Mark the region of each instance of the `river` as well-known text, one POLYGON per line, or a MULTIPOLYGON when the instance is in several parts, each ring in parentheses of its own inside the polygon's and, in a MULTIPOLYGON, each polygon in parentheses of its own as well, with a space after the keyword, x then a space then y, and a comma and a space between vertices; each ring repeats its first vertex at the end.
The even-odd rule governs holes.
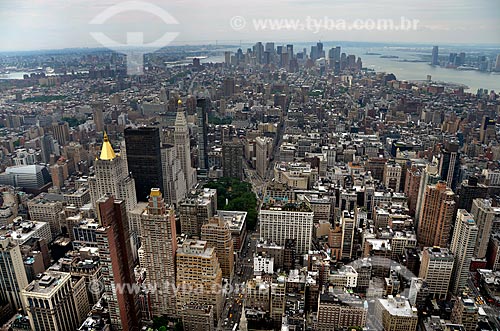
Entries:
MULTIPOLYGON (((380 72, 394 73, 398 80, 425 80, 429 74, 432 80, 438 82, 445 82, 462 84, 469 87, 468 92, 475 92, 480 88, 491 90, 500 91, 500 75, 487 72, 457 70, 431 66, 426 62, 403 62, 403 60, 412 61, 417 61, 422 59, 422 55, 430 55, 431 48, 411 46, 405 47, 397 46, 378 46, 374 47, 356 46, 349 44, 345 47, 342 47, 342 52, 349 54, 354 54, 362 58, 364 67, 380 72), (396 56, 399 58, 381 58, 382 55, 396 56), (369 55, 366 53, 377 53, 381 55, 369 55)), ((224 62, 224 56, 212 55, 201 60, 202 63, 213 62, 224 62)), ((14 72, 4 76, 0 76, 0 79, 22 79, 25 72, 14 72)), ((304 46, 309 53, 311 43, 295 43, 295 52, 301 50, 304 46)), ((326 54, 328 54, 328 49, 338 44, 336 43, 325 43, 324 48, 326 54)), ((447 50, 440 50, 440 54, 447 55, 447 50)), ((242 47, 245 53, 247 48, 252 46, 246 45, 242 47)), ((233 52, 237 49, 231 48, 233 52)), ((342 42, 337 43, 342 46, 342 42)))

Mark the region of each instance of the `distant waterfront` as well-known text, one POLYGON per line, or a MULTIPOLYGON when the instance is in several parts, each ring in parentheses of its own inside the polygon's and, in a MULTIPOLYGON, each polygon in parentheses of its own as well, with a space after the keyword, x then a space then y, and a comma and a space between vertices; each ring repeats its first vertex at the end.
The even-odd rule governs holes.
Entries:
MULTIPOLYGON (((344 47, 340 41, 340 44, 343 52, 361 57, 363 62, 363 67, 380 72, 392 73, 396 76, 398 80, 425 80, 429 74, 433 81, 462 84, 469 87, 468 92, 475 92, 480 88, 491 90, 500 91, 500 75, 476 71, 467 71, 430 66, 428 62, 411 62, 414 61, 421 61, 424 55, 430 55, 430 48, 420 47, 403 47, 389 46, 365 47, 349 45, 344 47), (398 58, 391 58, 393 56, 398 58)), ((218 62, 224 62, 224 56, 212 53, 206 57, 201 59, 201 63, 218 62)), ((23 79, 23 75, 27 72, 11 72, 11 73, 0 77, 0 79, 23 79)), ((296 43, 295 52, 301 51, 305 46, 309 54, 310 46, 314 43, 296 43)), ((334 47, 337 43, 325 43, 324 48, 327 54, 329 48, 334 47)), ((220 49, 217 53, 227 50, 235 52, 238 48, 229 48, 225 49, 220 49)), ((440 54, 445 55, 449 53, 447 49, 440 50, 440 54)), ((251 45, 241 45, 245 53, 247 48, 251 48, 251 45)), ((191 63, 191 61, 187 61, 183 64, 191 63)))
POLYGON ((413 61, 414 60, 421 60, 420 54, 425 54, 414 51, 407 51, 397 50, 388 47, 378 48, 359 48, 345 48, 343 51, 350 54, 355 54, 361 57, 363 62, 364 67, 380 72, 394 73, 398 80, 425 80, 427 75, 431 75, 433 81, 439 81, 463 84, 469 86, 469 92, 476 92, 478 88, 482 88, 490 90, 500 91, 500 75, 497 75, 485 72, 473 71, 465 71, 431 66, 426 62, 403 62, 403 60, 413 61), (384 55, 394 55, 400 58, 381 58, 377 55, 366 55, 367 52, 375 52, 384 55))
MULTIPOLYGON (((431 66, 428 62, 404 62, 405 60, 410 61, 422 61, 422 55, 430 55, 430 47, 428 54, 413 47, 407 47, 406 49, 402 47, 354 47, 342 47, 342 52, 349 54, 354 54, 362 58, 363 63, 363 67, 380 72, 393 73, 398 80, 426 80, 427 75, 431 75, 432 81, 462 84, 469 87, 468 92, 475 92, 480 88, 491 90, 500 91, 500 76, 486 72, 457 70, 431 66), (399 58, 382 58, 379 56, 396 56, 399 58), (374 53, 378 55, 368 55, 365 53, 374 53)), ((202 63, 213 62, 224 62, 224 56, 212 56, 202 60, 202 63)), ((301 51, 303 47, 306 47, 309 54, 310 47, 313 43, 304 44, 300 43, 295 45, 296 47, 295 52, 301 51)), ((329 48, 334 47, 336 44, 329 44, 325 43, 324 47, 326 54, 329 48)), ((245 45, 242 48, 244 52, 251 46, 245 45)), ((446 54, 447 50, 443 50, 442 55, 446 54)), ((238 49, 230 50, 234 52, 238 49)))

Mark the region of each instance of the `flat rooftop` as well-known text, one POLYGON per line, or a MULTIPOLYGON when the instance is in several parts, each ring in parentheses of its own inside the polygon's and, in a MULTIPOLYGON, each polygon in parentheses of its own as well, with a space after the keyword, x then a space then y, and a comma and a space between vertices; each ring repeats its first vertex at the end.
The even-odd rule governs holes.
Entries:
POLYGON ((247 212, 239 211, 230 211, 218 210, 217 212, 219 217, 221 217, 228 225, 232 233, 234 231, 237 232, 241 232, 244 226, 247 214, 247 212))
POLYGON ((46 272, 40 275, 25 288, 25 291, 35 294, 40 294, 49 296, 56 292, 59 287, 65 282, 71 278, 71 274, 64 272, 60 272, 51 270, 47 270, 46 272))
POLYGON ((312 212, 312 209, 305 203, 287 203, 281 204, 277 202, 274 203, 264 204, 263 203, 261 210, 279 211, 300 212, 312 212))
POLYGON ((10 237, 20 244, 25 242, 36 234, 38 236, 41 234, 37 232, 44 227, 47 227, 47 231, 50 231, 49 226, 47 222, 29 221, 22 221, 14 226, 10 225, 0 230, 0 236, 6 237, 10 237))
POLYGON ((215 248, 209 247, 207 246, 207 242, 205 241, 199 240, 195 240, 187 239, 178 250, 177 254, 194 255, 202 257, 209 257, 211 256, 214 249, 215 248))
POLYGON ((413 317, 417 318, 417 312, 416 308, 412 308, 408 300, 402 297, 394 297, 389 295, 387 299, 378 298, 378 302, 393 316, 408 317, 413 317))

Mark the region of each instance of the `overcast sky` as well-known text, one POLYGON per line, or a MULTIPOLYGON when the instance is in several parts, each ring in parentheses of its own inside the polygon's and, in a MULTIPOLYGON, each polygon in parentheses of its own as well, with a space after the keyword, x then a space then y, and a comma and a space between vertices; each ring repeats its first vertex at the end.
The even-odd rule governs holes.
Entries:
POLYGON ((100 45, 89 32, 101 32, 123 44, 127 32, 143 32, 145 42, 153 41, 167 32, 179 32, 174 44, 190 44, 234 42, 240 40, 244 42, 263 41, 362 41, 385 42, 410 42, 440 44, 450 43, 471 44, 500 44, 500 0, 287 0, 249 0, 245 1, 229 0, 154 0, 142 1, 160 7, 177 20, 179 24, 168 25, 156 15, 136 10, 121 12, 101 25, 90 25, 90 21, 109 7, 126 2, 119 0, 0 0, 0 51, 48 49, 79 47, 95 47, 100 45), (348 23, 356 19, 393 19, 399 24, 400 17, 419 20, 416 31, 329 31, 322 29, 317 33, 310 31, 256 31, 253 19, 278 19, 282 18, 306 20, 307 16, 318 20, 327 17, 337 20, 343 19, 348 23), (243 17, 247 25, 238 30, 231 28, 231 19, 236 16, 243 17))

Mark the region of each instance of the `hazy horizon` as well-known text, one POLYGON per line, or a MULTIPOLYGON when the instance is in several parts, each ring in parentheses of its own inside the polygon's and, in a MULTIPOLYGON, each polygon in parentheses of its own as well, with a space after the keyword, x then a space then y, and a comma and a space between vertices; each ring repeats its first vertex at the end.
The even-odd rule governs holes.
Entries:
MULTIPOLYGON (((377 42, 363 41, 341 40, 320 40, 300 41, 278 40, 264 40, 241 40, 241 46, 250 46, 258 42, 273 42, 277 44, 293 43, 295 45, 300 45, 307 44, 314 45, 319 41, 325 44, 360 44, 356 47, 367 47, 371 44, 375 46, 413 47, 427 47, 438 46, 444 49, 456 47, 467 47, 471 49, 477 48, 482 49, 487 49, 500 50, 500 44, 489 44, 485 43, 481 44, 455 43, 439 43, 439 44, 427 42, 416 43, 394 42, 377 42)), ((211 41, 209 40, 204 43, 195 41, 191 43, 187 42, 186 43, 174 42, 164 48, 207 46, 220 47, 239 47, 239 40, 215 40, 211 41)), ((109 49, 103 46, 96 45, 95 47, 75 47, 35 49, 15 50, 0 50, 0 54, 41 52, 83 50, 97 50, 110 51, 109 49)), ((130 49, 134 49, 134 47, 130 47, 130 49)), ((430 48, 428 52, 432 52, 430 48)))
POLYGON ((333 0, 277 0, 273 1, 257 0, 250 2, 219 0, 204 2, 193 0, 172 0, 167 3, 159 0, 139 1, 143 4, 150 4, 166 12, 172 19, 168 22, 155 12, 144 12, 141 8, 130 10, 130 2, 115 0, 5 0, 0 3, 0 52, 48 50, 79 48, 100 48, 103 44, 96 41, 89 33, 99 32, 120 43, 124 43, 127 32, 140 32, 144 34, 144 42, 148 43, 157 39, 167 32, 174 32, 178 34, 170 45, 174 46, 211 44, 233 42, 251 43, 257 41, 284 41, 292 43, 305 43, 319 40, 326 41, 426 45, 467 45, 500 46, 500 2, 493 0, 444 0, 437 2, 430 0, 416 0, 411 3, 402 3, 398 0, 355 0, 348 2, 333 0), (404 31, 398 29, 385 31, 365 29, 354 30, 348 29, 304 28, 304 22, 311 20, 320 22, 325 21, 343 20, 349 25, 354 21, 390 19, 398 23, 402 19, 419 21, 415 29, 404 31), (280 20, 301 21, 302 29, 293 29, 278 27, 260 30, 255 22, 261 20, 280 20), (124 5, 125 11, 109 16, 99 24, 88 24, 96 17, 103 14, 109 7, 124 5))

